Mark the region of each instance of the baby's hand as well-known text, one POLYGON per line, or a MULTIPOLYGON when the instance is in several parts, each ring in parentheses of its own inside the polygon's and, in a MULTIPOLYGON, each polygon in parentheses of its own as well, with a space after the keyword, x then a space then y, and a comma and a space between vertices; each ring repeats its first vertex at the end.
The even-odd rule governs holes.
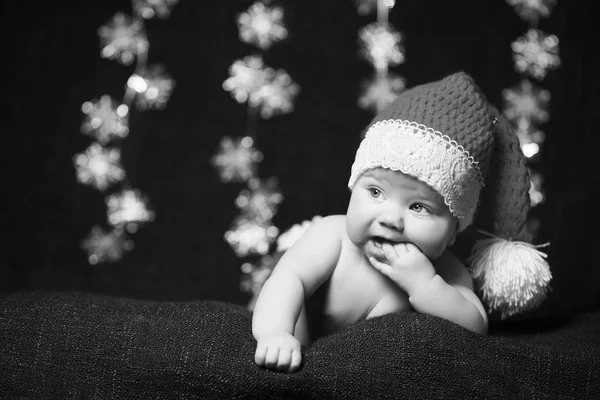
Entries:
POLYGON ((301 346, 299 341, 292 335, 286 332, 282 332, 257 339, 257 346, 255 354, 255 363, 260 366, 285 372, 294 372, 300 367, 301 361, 301 346))
POLYGON ((400 243, 393 245, 389 243, 382 243, 383 252, 389 263, 389 265, 371 257, 370 262, 375 268, 393 281, 410 296, 432 280, 436 273, 431 262, 413 243, 400 243))

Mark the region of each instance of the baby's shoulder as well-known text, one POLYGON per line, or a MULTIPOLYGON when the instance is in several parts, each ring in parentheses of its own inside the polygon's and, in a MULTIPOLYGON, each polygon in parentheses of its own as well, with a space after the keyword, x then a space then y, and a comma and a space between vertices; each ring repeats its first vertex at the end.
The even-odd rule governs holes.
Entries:
POLYGON ((339 234, 345 231, 345 215, 331 215, 321 218, 313 223, 315 229, 331 231, 329 232, 339 234))
POLYGON ((319 249, 326 248, 335 250, 340 248, 345 230, 344 216, 336 215, 332 215, 316 219, 304 233, 293 247, 307 247, 314 249, 319 249))

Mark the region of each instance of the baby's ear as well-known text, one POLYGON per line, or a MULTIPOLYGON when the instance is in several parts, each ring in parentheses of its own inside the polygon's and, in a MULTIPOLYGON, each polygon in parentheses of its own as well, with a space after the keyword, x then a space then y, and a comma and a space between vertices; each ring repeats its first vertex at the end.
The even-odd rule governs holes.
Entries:
POLYGON ((457 218, 456 220, 455 229, 451 237, 448 242, 447 247, 453 246, 455 244, 457 235, 458 235, 459 231, 459 222, 457 218))
POLYGON ((448 242, 447 247, 453 246, 455 243, 458 230, 455 230, 455 231, 452 236, 448 242))

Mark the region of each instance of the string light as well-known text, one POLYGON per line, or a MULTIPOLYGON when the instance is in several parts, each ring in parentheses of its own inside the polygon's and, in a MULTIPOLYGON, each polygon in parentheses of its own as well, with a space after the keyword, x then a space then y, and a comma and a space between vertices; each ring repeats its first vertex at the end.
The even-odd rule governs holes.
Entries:
POLYGON ((234 221, 231 227, 224 235, 225 239, 233 249, 238 257, 246 257, 249 255, 264 255, 268 253, 270 246, 275 240, 279 232, 278 228, 273 225, 268 221, 263 221, 255 220, 245 215, 240 215, 234 221))
POLYGON ((235 61, 229 68, 230 77, 223 82, 223 88, 227 91, 231 92, 232 97, 239 103, 249 102, 251 106, 256 106, 259 102, 255 95, 259 88, 263 86, 274 73, 272 69, 266 69, 261 56, 246 56, 244 59, 235 61))
POLYGON ((245 182, 254 177, 256 172, 257 163, 263 160, 263 154, 253 146, 254 140, 250 137, 246 137, 235 139, 228 137, 222 137, 220 144, 219 149, 215 155, 211 158, 211 163, 217 170, 222 181, 225 182, 245 182))
POLYGON ((268 74, 269 78, 255 93, 255 102, 253 105, 257 106, 261 117, 267 119, 275 115, 291 113, 294 107, 294 98, 299 92, 299 87, 284 70, 279 70, 275 71, 271 69, 268 74))
POLYGON ((143 22, 139 19, 133 19, 127 16, 123 13, 116 13, 110 22, 98 29, 98 33, 102 45, 101 56, 104 58, 113 59, 123 64, 128 65, 132 64, 138 54, 144 53, 148 50, 149 44, 145 36, 143 22))
POLYGON ((548 108, 551 96, 549 91, 538 87, 534 87, 531 81, 525 79, 520 81, 518 85, 505 89, 502 93, 504 101, 504 114, 510 121, 519 121, 524 120, 531 121, 535 123, 543 123, 547 121, 549 117, 548 108))
POLYGON ((531 169, 530 168, 531 185, 530 190, 530 194, 532 206, 536 206, 544 201, 544 194, 542 186, 543 178, 541 174, 531 169))
MULTIPOLYGON (((551 97, 550 92, 539 87, 529 79, 542 80, 549 71, 560 66, 559 47, 559 40, 557 36, 545 33, 537 28, 538 18, 543 17, 548 17, 556 0, 507 0, 508 4, 512 5, 519 16, 529 24, 527 32, 512 43, 513 58, 516 71, 522 75, 521 81, 516 85, 502 92, 504 103, 504 114, 514 127, 523 153, 530 163, 539 155, 545 135, 538 125, 547 122, 549 118, 548 107, 551 97)), ((531 182, 529 194, 531 207, 535 207, 544 202, 545 194, 542 187, 543 177, 529 165, 530 178, 531 182)), ((534 217, 530 217, 522 235, 530 241, 536 236, 540 223, 534 217)))
POLYGON ((406 79, 388 71, 390 66, 397 66, 405 61, 405 50, 402 44, 403 36, 389 22, 389 12, 396 2, 392 0, 379 0, 375 1, 357 1, 358 12, 364 15, 376 9, 377 13, 376 21, 367 25, 359 30, 358 35, 359 54, 373 66, 374 74, 360 83, 362 91, 357 101, 358 106, 363 109, 368 109, 375 112, 379 112, 393 101, 398 94, 406 89, 406 79))
POLYGON ((134 248, 134 242, 128 239, 121 228, 116 228, 109 231, 104 231, 100 226, 94 226, 86 238, 82 241, 81 246, 88 254, 88 260, 90 264, 95 265, 107 262, 113 262, 117 261, 126 253, 134 248))
POLYGON ((278 187, 277 179, 272 177, 264 182, 257 178, 249 179, 247 189, 243 189, 239 194, 235 201, 235 205, 242 210, 243 214, 256 221, 270 221, 275 215, 277 211, 277 207, 283 200, 283 196, 278 187))
POLYGON ((519 72, 526 73, 537 79, 543 79, 546 75, 549 69, 554 69, 560 65, 560 59, 558 55, 558 51, 559 39, 554 35, 548 35, 539 30, 534 29, 530 29, 524 36, 520 37, 511 45, 514 52, 515 69, 519 72))
POLYGON ((174 88, 175 84, 173 79, 168 74, 164 73, 164 67, 161 65, 155 65, 149 69, 145 69, 132 75, 127 82, 127 87, 135 91, 137 95, 135 99, 136 106, 139 110, 156 109, 164 109, 174 88))
POLYGON ((248 56, 241 60, 235 61, 230 68, 230 77, 223 82, 223 88, 231 93, 232 97, 240 103, 248 102, 249 107, 258 109, 262 118, 269 118, 275 115, 288 113, 293 110, 293 100, 299 92, 299 87, 284 70, 276 70, 265 66, 261 56, 248 56))
POLYGON ((106 262, 117 262, 125 253, 133 248, 133 241, 127 237, 127 233, 135 233, 141 224, 154 220, 154 212, 148 208, 148 200, 136 189, 130 189, 123 169, 120 163, 121 153, 119 140, 127 137, 129 133, 129 114, 133 105, 137 110, 164 109, 175 84, 162 65, 147 65, 147 53, 149 48, 144 20, 156 17, 165 19, 179 0, 132 0, 132 16, 118 12, 104 25, 98 29, 101 52, 101 57, 113 60, 125 65, 135 64, 135 71, 126 82, 123 100, 119 102, 104 94, 98 99, 84 102, 81 108, 84 118, 81 127, 81 132, 92 137, 97 142, 91 144, 84 153, 76 154, 73 159, 78 181, 102 191, 119 181, 123 187, 121 191, 106 197, 108 224, 112 226, 112 231, 105 232, 100 226, 94 226, 88 236, 81 242, 81 246, 88 254, 88 261, 94 265, 106 262), (104 147, 110 143, 113 147, 109 149, 104 147))
POLYGON ((364 27, 359 32, 359 39, 362 45, 362 49, 361 53, 367 60, 373 64, 376 70, 386 70, 390 65, 394 66, 404 62, 404 49, 401 45, 402 39, 402 35, 396 31, 388 24, 383 25, 377 21, 364 27))
POLYGON ((120 149, 108 149, 104 148, 98 143, 92 143, 85 152, 74 156, 74 160, 77 171, 77 178, 79 182, 90 185, 102 191, 114 183, 120 181, 124 178, 125 174, 120 164, 120 149))
POLYGON ((377 73, 369 79, 365 80, 361 83, 362 93, 357 101, 360 108, 367 109, 371 109, 376 112, 382 109, 393 101, 400 92, 406 89, 406 84, 405 79, 395 74, 389 72, 385 74, 377 73))
POLYGON ((136 231, 138 223, 150 221, 154 219, 154 213, 146 208, 147 199, 142 196, 138 190, 132 190, 124 190, 119 193, 110 195, 106 198, 106 202, 108 209, 107 214, 109 223, 114 226, 121 226, 126 225, 129 231, 136 231))
MULTIPOLYGON (((257 163, 262 161, 263 154, 254 147, 255 121, 259 117, 266 119, 293 111, 295 98, 301 90, 285 70, 273 68, 265 65, 261 54, 253 54, 233 62, 229 69, 229 76, 221 86, 239 103, 246 103, 248 108, 246 136, 240 139, 223 138, 217 152, 211 159, 223 182, 237 181, 242 182, 247 181, 247 187, 241 191, 235 200, 235 205, 241 210, 224 237, 239 258, 243 258, 252 255, 267 255, 280 230, 271 223, 283 198, 275 178, 263 180, 256 176, 257 163)), ((288 36, 288 32, 283 23, 284 14, 283 8, 271 5, 271 1, 257 1, 244 12, 237 15, 237 25, 240 39, 265 51, 288 36)), ((260 271, 265 271, 264 267, 254 267, 250 262, 243 262, 242 267, 241 290, 254 294, 257 287, 260 271)))
POLYGON ((274 43, 287 38, 288 31, 283 24, 283 11, 281 7, 269 7, 262 3, 257 2, 251 6, 246 12, 239 14, 237 22, 238 22, 239 36, 242 41, 255 45, 263 50, 270 48, 274 43))
POLYGON ((172 9, 180 0, 133 0, 134 9, 136 13, 140 15, 145 19, 151 19, 155 17, 155 16, 161 19, 167 18, 170 14, 172 9))
POLYGON ((88 101, 84 102, 81 109, 86 116, 81 127, 82 133, 89 135, 93 137, 102 144, 106 144, 115 138, 124 138, 129 134, 128 121, 129 108, 126 104, 115 105, 113 100, 107 95, 103 95, 99 100, 88 101))
POLYGON ((507 0, 508 4, 514 7, 518 15, 523 19, 527 21, 531 24, 536 25, 539 18, 542 17, 547 17, 550 15, 552 7, 556 4, 556 0, 507 0))

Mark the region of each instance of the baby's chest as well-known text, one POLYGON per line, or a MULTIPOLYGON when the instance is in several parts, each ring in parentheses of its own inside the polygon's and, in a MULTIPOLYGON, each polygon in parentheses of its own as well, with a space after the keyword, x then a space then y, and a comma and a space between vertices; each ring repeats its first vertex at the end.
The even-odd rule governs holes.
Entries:
POLYGON ((399 311, 404 311, 411 308, 407 295, 392 282, 376 270, 369 264, 364 263, 356 264, 339 265, 331 278, 325 303, 325 315, 336 325, 349 325, 365 319, 399 311))

